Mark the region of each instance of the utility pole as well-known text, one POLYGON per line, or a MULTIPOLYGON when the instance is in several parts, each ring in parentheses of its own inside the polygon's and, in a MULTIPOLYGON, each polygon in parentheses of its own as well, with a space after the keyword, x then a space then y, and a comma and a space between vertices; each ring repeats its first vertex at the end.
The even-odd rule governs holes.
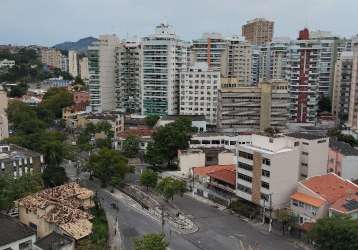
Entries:
POLYGON ((267 200, 263 199, 263 203, 262 214, 262 224, 265 224, 265 211, 266 201, 267 200))
POLYGON ((165 223, 164 216, 164 206, 162 206, 161 209, 161 218, 162 224, 161 222, 162 228, 162 234, 164 234, 164 227, 165 223))
POLYGON ((273 231, 272 230, 272 193, 270 193, 269 196, 270 205, 268 206, 270 206, 269 209, 270 209, 269 211, 270 215, 269 228, 269 232, 273 231))

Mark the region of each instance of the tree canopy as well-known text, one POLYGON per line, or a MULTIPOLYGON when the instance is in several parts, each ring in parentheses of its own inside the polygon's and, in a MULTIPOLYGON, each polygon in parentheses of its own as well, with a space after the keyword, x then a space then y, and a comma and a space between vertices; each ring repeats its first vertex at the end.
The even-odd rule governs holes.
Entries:
POLYGON ((146 125, 150 127, 154 127, 157 122, 160 118, 160 116, 158 115, 150 115, 145 117, 145 121, 146 125))
POLYGON ((137 156, 139 151, 139 140, 137 136, 133 135, 129 135, 123 143, 122 147, 122 151, 125 156, 129 158, 133 158, 137 156))
POLYGON ((158 180, 158 174, 152 170, 150 169, 144 169, 140 177, 141 186, 142 185, 147 187, 147 189, 151 188, 155 188, 157 184, 158 180))
POLYGON ((358 146, 358 141, 351 135, 342 134, 342 132, 340 130, 336 129, 330 129, 329 131, 328 129, 327 135, 336 139, 336 140, 345 142, 349 144, 353 147, 354 147, 358 146))
POLYGON ((180 118, 176 120, 176 121, 158 129, 153 135, 153 142, 149 143, 145 157, 146 161, 154 166, 158 166, 169 163, 177 156, 177 150, 187 149, 189 145, 189 141, 191 136, 192 131, 191 124, 191 120, 186 118, 180 118))
POLYGON ((148 235, 144 235, 141 239, 136 239, 135 242, 135 250, 166 250, 166 248, 170 245, 166 242, 165 237, 163 234, 146 234, 148 235))
POLYGON ((174 196, 178 194, 183 195, 186 190, 186 186, 185 182, 175 179, 171 177, 165 177, 159 182, 156 188, 157 192, 161 194, 166 201, 169 201, 170 199, 174 199, 174 196))
POLYGON ((317 245, 319 249, 326 250, 356 249, 358 249, 358 221, 355 220, 349 217, 339 216, 333 216, 320 219, 316 222, 312 230, 309 232, 308 237, 310 239, 317 245))
POLYGON ((330 98, 326 96, 321 96, 321 97, 318 103, 318 111, 321 112, 331 112, 331 104, 332 106, 330 98))
POLYGON ((114 182, 118 183, 119 181, 123 180, 125 176, 132 169, 128 165, 127 159, 118 152, 114 150, 106 148, 103 148, 99 150, 99 152, 91 155, 87 168, 91 171, 91 173, 101 181, 103 186, 106 186, 114 182))

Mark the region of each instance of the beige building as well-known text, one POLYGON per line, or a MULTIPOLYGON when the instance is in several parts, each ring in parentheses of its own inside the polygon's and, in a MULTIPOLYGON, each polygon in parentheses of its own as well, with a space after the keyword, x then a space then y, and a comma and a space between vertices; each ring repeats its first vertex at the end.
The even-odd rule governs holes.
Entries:
POLYGON ((229 80, 224 79, 222 82, 222 87, 219 96, 219 102, 218 121, 217 125, 220 130, 226 132, 255 131, 262 131, 269 127, 275 127, 280 129, 284 129, 288 120, 289 95, 287 82, 283 81, 279 81, 265 82, 261 83, 257 86, 246 85, 242 85, 229 80))
POLYGON ((62 67, 62 56, 61 52, 57 49, 51 48, 42 48, 41 51, 41 61, 42 63, 52 67, 61 69, 62 67))
POLYGON ((68 55, 68 70, 69 72, 74 78, 78 76, 79 72, 79 65, 78 56, 77 52, 73 50, 69 50, 68 55))
POLYGON ((50 189, 47 189, 20 199, 15 202, 19 210, 19 218, 21 222, 31 227, 37 232, 37 236, 40 238, 44 237, 55 231, 55 232, 66 235, 76 240, 79 240, 91 234, 92 230, 92 224, 90 220, 94 217, 88 212, 90 208, 94 206, 92 199, 94 195, 92 191, 81 187, 75 183, 70 183, 50 189))
POLYGON ((88 58, 87 57, 83 57, 80 61, 79 63, 80 69, 80 76, 83 81, 87 82, 89 79, 88 61, 88 58))
POLYGON ((246 40, 253 44, 259 45, 263 45, 268 42, 271 42, 273 37, 274 27, 274 23, 273 21, 269 21, 263 18, 257 18, 247 22, 246 24, 242 26, 242 36, 244 36, 246 40))
POLYGON ((6 111, 8 107, 8 100, 6 91, 0 86, 0 141, 8 137, 9 136, 8 127, 8 120, 6 111))
POLYGON ((348 126, 353 130, 358 130, 358 36, 352 40, 353 61, 352 66, 352 79, 350 91, 349 116, 348 119, 348 126))

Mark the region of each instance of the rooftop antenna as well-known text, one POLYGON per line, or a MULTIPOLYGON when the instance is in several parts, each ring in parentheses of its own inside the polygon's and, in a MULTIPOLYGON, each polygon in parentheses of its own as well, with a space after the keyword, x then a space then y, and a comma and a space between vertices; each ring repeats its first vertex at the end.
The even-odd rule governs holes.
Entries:
POLYGON ((168 20, 167 16, 164 16, 163 24, 166 26, 168 26, 168 20))

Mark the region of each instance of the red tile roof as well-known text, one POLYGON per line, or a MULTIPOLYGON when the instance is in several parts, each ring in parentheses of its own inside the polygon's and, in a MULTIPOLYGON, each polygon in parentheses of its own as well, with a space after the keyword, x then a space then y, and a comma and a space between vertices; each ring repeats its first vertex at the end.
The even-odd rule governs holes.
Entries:
POLYGON ((235 168, 233 169, 221 169, 214 171, 210 173, 208 173, 208 177, 209 176, 213 178, 224 182, 230 184, 234 186, 236 186, 236 172, 235 168))
POLYGON ((358 194, 356 193, 351 193, 353 194, 348 194, 345 196, 337 200, 330 208, 342 213, 349 213, 353 211, 355 211, 358 209, 354 206, 352 209, 348 209, 349 205, 348 207, 347 204, 352 201, 353 202, 358 202, 358 194))
POLYGON ((318 199, 308 195, 307 195, 303 193, 297 192, 292 195, 291 196, 290 198, 295 200, 300 201, 318 208, 326 201, 322 199, 318 199))
POLYGON ((193 167, 194 175, 207 176, 209 175, 207 174, 214 172, 218 170, 226 169, 235 171, 236 170, 236 166, 234 165, 211 165, 213 166, 199 167, 193 167))
POLYGON ((126 138, 130 135, 134 135, 139 137, 148 136, 152 136, 154 130, 149 128, 132 128, 134 129, 129 129, 125 131, 119 133, 119 136, 125 138, 126 138))
POLYGON ((358 186, 349 181, 342 178, 333 173, 331 173, 326 175, 318 176, 311 177, 303 181, 302 180, 302 184, 311 190, 319 195, 330 203, 334 203, 339 199, 346 196, 349 192, 353 193, 358 192, 358 186))

